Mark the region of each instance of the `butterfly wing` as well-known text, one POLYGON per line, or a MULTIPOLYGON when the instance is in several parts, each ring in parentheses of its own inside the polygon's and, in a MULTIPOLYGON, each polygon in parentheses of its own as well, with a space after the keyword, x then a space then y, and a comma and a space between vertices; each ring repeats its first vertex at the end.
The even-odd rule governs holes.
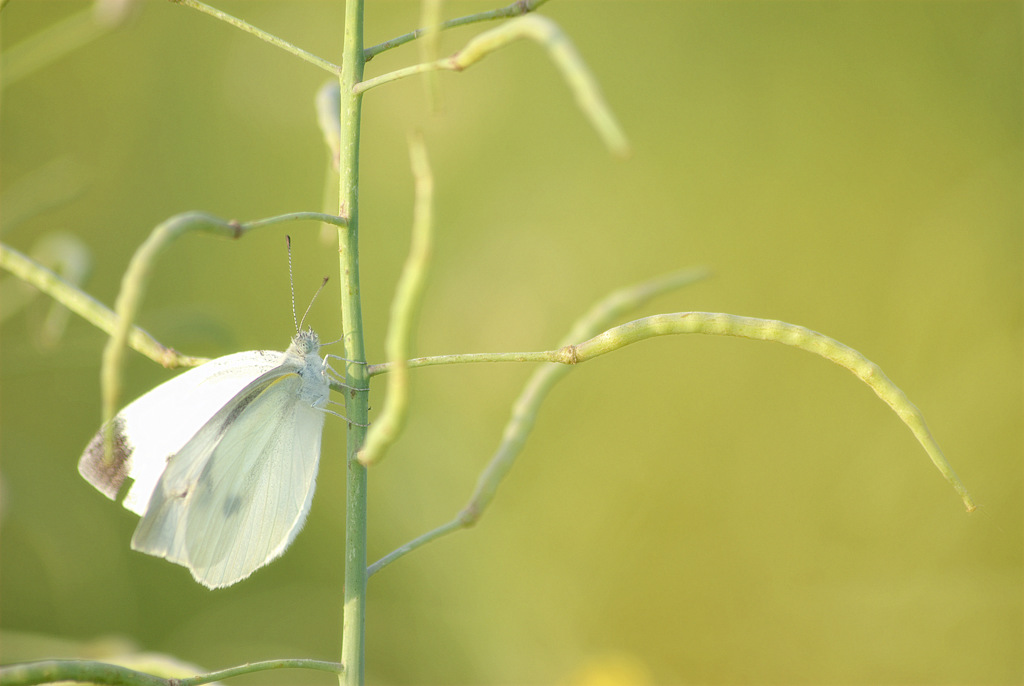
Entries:
POLYGON ((104 450, 106 425, 95 435, 79 460, 79 471, 84 478, 109 498, 114 499, 128 477, 134 482, 123 502, 124 507, 140 515, 144 514, 152 492, 170 457, 178 452, 222 406, 258 377, 281 364, 282 353, 270 351, 249 351, 221 357, 181 374, 150 391, 127 406, 113 419, 113 453, 110 460, 105 459, 104 450))
POLYGON ((319 407, 327 398, 328 386, 317 368, 295 364, 284 364, 253 381, 215 414, 169 463, 157 485, 132 540, 132 548, 188 567, 196 580, 212 589, 231 585, 282 554, 303 525, 314 493, 324 415, 319 407))

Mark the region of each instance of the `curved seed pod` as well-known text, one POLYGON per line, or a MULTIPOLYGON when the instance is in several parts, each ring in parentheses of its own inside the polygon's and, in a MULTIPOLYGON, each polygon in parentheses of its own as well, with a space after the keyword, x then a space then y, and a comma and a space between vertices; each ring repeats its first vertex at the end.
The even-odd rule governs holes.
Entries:
POLYGON ((933 438, 920 411, 877 365, 853 348, 813 330, 786 322, 718 313, 683 312, 647 317, 616 327, 580 344, 562 349, 576 363, 651 337, 666 335, 691 334, 721 335, 777 342, 811 352, 846 368, 868 385, 900 418, 911 430, 940 472, 961 497, 968 512, 975 510, 973 501, 933 438))

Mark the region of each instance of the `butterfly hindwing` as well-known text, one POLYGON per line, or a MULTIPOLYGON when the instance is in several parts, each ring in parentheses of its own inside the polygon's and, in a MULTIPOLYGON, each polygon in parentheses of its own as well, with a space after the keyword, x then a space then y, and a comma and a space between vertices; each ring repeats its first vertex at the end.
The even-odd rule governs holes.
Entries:
POLYGON ((280 555, 302 527, 313 495, 324 415, 319 406, 327 394, 327 385, 318 366, 287 359, 281 365, 250 383, 228 403, 170 460, 151 497, 148 508, 133 537, 131 547, 188 567, 197 581, 213 589, 233 584, 280 555))
POLYGON ((186 525, 186 543, 193 575, 207 585, 231 584, 279 556, 294 538, 304 523, 314 492, 324 413, 301 399, 299 391, 303 379, 292 374, 274 381, 273 392, 262 393, 223 437, 197 486, 186 525), (263 421, 265 417, 274 417, 272 422, 263 421))
POLYGON ((220 408, 179 451, 168 459, 165 470, 154 485, 151 497, 130 543, 133 549, 164 558, 175 563, 188 566, 188 553, 185 543, 185 526, 190 505, 197 485, 217 446, 234 421, 251 401, 282 374, 276 369, 262 375, 240 391, 220 408))

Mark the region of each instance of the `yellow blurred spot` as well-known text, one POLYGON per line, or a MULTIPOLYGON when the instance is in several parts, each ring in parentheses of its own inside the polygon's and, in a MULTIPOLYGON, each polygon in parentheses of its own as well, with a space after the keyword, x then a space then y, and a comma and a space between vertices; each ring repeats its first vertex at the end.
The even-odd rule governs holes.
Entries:
POLYGON ((569 686, 644 686, 652 683, 652 676, 645 662, 632 654, 624 653, 608 653, 594 656, 583 661, 569 677, 566 682, 569 686))

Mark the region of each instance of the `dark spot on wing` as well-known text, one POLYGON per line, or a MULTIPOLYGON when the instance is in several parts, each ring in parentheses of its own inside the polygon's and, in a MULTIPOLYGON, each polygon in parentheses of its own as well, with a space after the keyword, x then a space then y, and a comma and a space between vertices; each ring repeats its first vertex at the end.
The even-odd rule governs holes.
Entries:
POLYGON ((223 506, 223 513, 227 519, 229 518, 240 510, 243 504, 243 500, 241 496, 236 494, 225 499, 223 506))
POLYGON ((130 470, 131 458, 134 448, 124 432, 125 427, 123 418, 118 416, 98 432, 89 443, 79 462, 79 471, 85 479, 111 499, 115 498, 130 470), (108 429, 112 432, 111 453, 108 458, 105 454, 105 439, 108 429))

